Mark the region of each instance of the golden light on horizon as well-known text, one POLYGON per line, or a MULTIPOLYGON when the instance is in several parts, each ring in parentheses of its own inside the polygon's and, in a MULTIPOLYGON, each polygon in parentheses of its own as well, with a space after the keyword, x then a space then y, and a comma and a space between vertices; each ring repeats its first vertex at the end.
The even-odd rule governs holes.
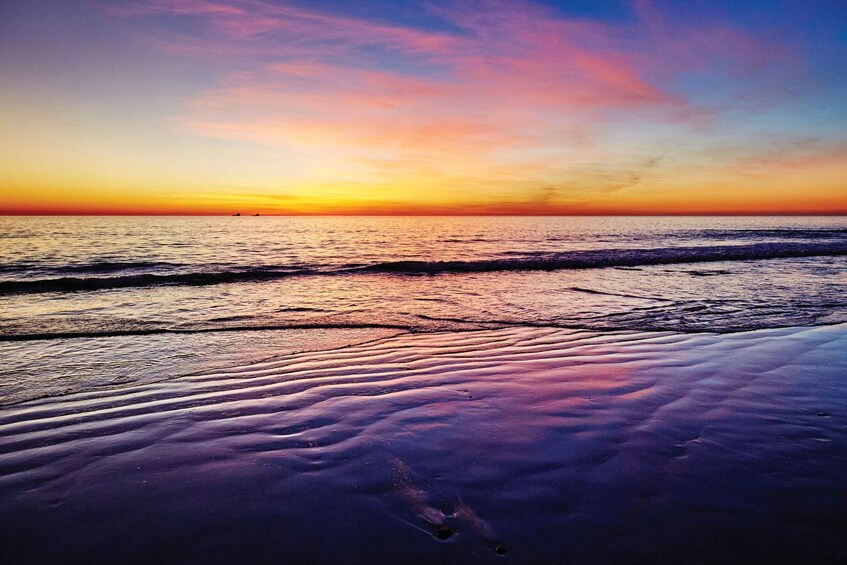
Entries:
POLYGON ((432 6, 419 15, 422 23, 348 15, 341 7, 297 8, 266 2, 180 0, 80 8, 87 17, 17 19, 9 37, 27 56, 0 61, 7 70, 0 109, 0 212, 32 214, 228 214, 241 210, 270 214, 688 214, 847 213, 847 141, 839 79, 823 70, 830 55, 734 23, 731 18, 688 22, 639 4, 630 22, 579 19, 538 3, 506 4, 491 0, 482 12, 458 6, 432 6))

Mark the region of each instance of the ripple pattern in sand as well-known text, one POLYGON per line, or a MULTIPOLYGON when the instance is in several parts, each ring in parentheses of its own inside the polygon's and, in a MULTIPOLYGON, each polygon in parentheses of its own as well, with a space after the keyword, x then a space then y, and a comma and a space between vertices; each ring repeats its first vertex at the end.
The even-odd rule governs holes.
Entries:
POLYGON ((584 331, 532 328, 401 336, 331 351, 294 354, 257 364, 125 388, 82 393, 10 406, 0 412, 0 517, 5 525, 0 546, 5 562, 40 559, 85 560, 104 555, 123 561, 150 561, 166 555, 185 562, 264 561, 286 558, 286 562, 372 562, 390 554, 396 562, 453 562, 507 559, 523 562, 654 560, 717 562, 731 557, 769 555, 776 561, 804 556, 837 561, 847 549, 837 534, 847 515, 842 503, 847 495, 847 326, 767 330, 729 335, 584 331))

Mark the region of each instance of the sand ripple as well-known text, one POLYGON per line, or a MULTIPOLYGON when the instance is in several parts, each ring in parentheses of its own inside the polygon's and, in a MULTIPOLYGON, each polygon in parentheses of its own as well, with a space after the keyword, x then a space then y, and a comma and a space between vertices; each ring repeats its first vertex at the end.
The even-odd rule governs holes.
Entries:
POLYGON ((530 328, 401 336, 335 350, 293 354, 260 363, 164 381, 34 401, 0 409, 0 555, 6 563, 36 559, 150 561, 166 556, 189 562, 263 561, 352 562, 406 562, 512 560, 519 562, 598 562, 622 560, 716 562, 743 557, 790 561, 807 558, 837 561, 847 555, 847 543, 838 535, 847 515, 843 501, 847 499, 847 325, 808 329, 792 328, 725 335, 588 331, 530 328))

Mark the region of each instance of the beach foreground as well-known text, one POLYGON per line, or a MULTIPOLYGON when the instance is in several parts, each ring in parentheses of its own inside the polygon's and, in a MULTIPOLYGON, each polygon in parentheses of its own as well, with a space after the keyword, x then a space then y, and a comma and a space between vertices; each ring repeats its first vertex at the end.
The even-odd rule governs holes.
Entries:
POLYGON ((331 350, 288 354, 269 361, 167 380, 30 401, 0 408, 0 557, 3 562, 271 562, 483 562, 504 559, 522 563, 565 562, 843 562, 847 549, 842 527, 847 523, 847 324, 809 328, 782 328, 730 334, 651 332, 599 332, 538 327, 396 336, 331 350))

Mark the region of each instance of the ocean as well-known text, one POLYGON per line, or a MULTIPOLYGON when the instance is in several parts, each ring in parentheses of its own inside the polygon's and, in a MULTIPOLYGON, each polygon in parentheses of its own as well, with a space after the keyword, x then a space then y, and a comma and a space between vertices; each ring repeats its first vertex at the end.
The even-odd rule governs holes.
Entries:
POLYGON ((5 217, 0 226, 0 348, 6 361, 0 369, 0 398, 5 403, 116 383, 126 383, 263 359, 274 354, 339 345, 404 331, 421 332, 536 326, 606 330, 732 331, 847 322, 847 219, 840 217, 315 217, 5 217), (261 331, 270 329, 315 330, 307 333, 261 331))
POLYGON ((7 217, 0 222, 0 291, 3 340, 219 330, 300 327, 378 326, 423 331, 531 324, 603 329, 736 330, 844 321, 844 268, 847 263, 847 220, 843 218, 547 217, 318 217, 201 217, 197 218, 7 217))
POLYGON ((124 561, 224 562, 242 555, 250 561, 369 562, 387 555, 395 562, 458 562, 512 559, 518 562, 638 562, 719 562, 738 556, 788 562, 808 555, 838 563, 847 547, 834 534, 847 519, 841 504, 847 494, 847 270, 847 217, 257 217, 5 217, 0 219, 0 514, 0 554, 9 562, 38 559, 84 561, 105 555, 124 561))

